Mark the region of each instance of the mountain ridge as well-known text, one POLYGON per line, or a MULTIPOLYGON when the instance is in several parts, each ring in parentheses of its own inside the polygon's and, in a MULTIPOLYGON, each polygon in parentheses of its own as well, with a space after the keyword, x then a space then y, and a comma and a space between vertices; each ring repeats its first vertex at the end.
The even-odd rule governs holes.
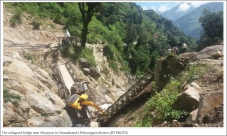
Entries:
POLYGON ((170 20, 174 21, 187 14, 195 10, 196 8, 192 6, 191 5, 189 2, 190 7, 191 8, 185 11, 180 11, 178 12, 179 6, 184 3, 188 3, 186 2, 182 2, 180 3, 176 6, 169 10, 164 12, 164 13, 161 14, 162 16, 170 20), (174 14, 176 14, 177 12, 177 15, 174 14))
POLYGON ((193 11, 189 13, 174 21, 173 20, 173 24, 179 28, 181 30, 188 36, 190 36, 197 40, 200 38, 199 34, 202 29, 202 27, 200 23, 199 24, 199 19, 203 14, 203 10, 206 8, 214 12, 223 11, 223 3, 221 2, 211 2, 213 3, 209 3, 202 5, 193 11))

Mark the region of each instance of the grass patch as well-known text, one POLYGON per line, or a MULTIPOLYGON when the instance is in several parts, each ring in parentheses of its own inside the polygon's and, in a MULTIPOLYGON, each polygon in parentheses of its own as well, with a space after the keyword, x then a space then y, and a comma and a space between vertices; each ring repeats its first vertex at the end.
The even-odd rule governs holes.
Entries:
POLYGON ((32 64, 34 64, 35 60, 34 62, 34 58, 32 54, 30 53, 25 53, 24 56, 26 59, 31 60, 32 64))
POLYGON ((127 70, 125 71, 129 70, 125 64, 125 61, 123 60, 121 52, 119 52, 117 48, 114 46, 109 44, 109 45, 104 46, 103 51, 103 55, 106 56, 109 63, 109 66, 116 72, 118 72, 118 66, 117 62, 124 64, 124 67, 120 68, 120 70, 127 70))
POLYGON ((47 117, 50 116, 46 113, 41 113, 41 116, 47 117))
MULTIPOLYGON (((139 113, 137 114, 137 118, 139 118, 143 117, 141 121, 140 121, 134 126, 137 127, 151 127, 153 123, 154 119, 152 119, 150 114, 152 111, 155 112, 156 117, 155 118, 161 121, 167 121, 176 120, 180 118, 184 115, 187 115, 188 113, 184 111, 181 111, 173 109, 172 107, 174 103, 177 99, 180 94, 181 89, 181 85, 185 82, 190 83, 198 78, 207 72, 210 68, 209 66, 199 65, 194 65, 190 67, 189 68, 189 69, 183 72, 177 77, 174 79, 172 78, 162 91, 163 92, 157 93, 156 91, 156 95, 149 100, 146 104, 145 108, 139 113)), ((153 89, 154 92, 157 89, 153 89)))
POLYGON ((21 96, 19 95, 17 95, 10 93, 8 89, 6 88, 4 89, 3 90, 3 96, 4 100, 9 101, 10 98, 15 99, 21 100, 21 96))
POLYGON ((117 60, 116 55, 114 50, 114 46, 110 45, 106 45, 105 47, 104 45, 103 51, 103 55, 106 56, 109 63, 109 65, 114 71, 118 72, 118 67, 116 62, 117 60))
POLYGON ((91 48, 84 48, 80 46, 76 46, 70 45, 66 47, 61 47, 60 50, 64 58, 65 57, 70 58, 70 60, 74 63, 76 63, 76 59, 77 60, 80 58, 84 58, 88 60, 91 64, 91 66, 96 66, 96 64, 93 54, 93 49, 91 48))

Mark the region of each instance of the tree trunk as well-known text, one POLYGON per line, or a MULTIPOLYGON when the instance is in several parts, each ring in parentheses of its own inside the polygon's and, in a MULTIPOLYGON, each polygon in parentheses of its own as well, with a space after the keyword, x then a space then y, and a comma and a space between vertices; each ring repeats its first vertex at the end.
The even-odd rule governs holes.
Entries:
POLYGON ((81 45, 84 49, 85 47, 86 42, 87 38, 88 28, 88 23, 84 23, 84 24, 81 34, 82 41, 81 45))

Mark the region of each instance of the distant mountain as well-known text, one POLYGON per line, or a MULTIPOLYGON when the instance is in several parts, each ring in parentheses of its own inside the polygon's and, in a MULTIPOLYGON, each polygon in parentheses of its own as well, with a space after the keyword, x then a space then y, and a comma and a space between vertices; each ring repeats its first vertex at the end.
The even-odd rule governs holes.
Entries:
POLYGON ((180 7, 180 5, 185 3, 187 2, 182 2, 178 4, 178 5, 171 9, 166 11, 167 12, 165 12, 160 15, 170 20, 174 21, 183 16, 191 12, 197 8, 194 7, 190 5, 192 4, 188 3, 187 4, 189 7, 189 9, 185 11, 179 11, 180 7))
POLYGON ((199 19, 203 14, 203 12, 205 8, 215 12, 222 11, 223 11, 223 2, 211 2, 213 3, 209 3, 202 5, 193 11, 189 13, 174 21, 173 24, 179 28, 181 30, 188 36, 190 36, 196 39, 196 40, 200 39, 200 35, 199 34, 202 29, 203 29, 200 23, 199 24, 199 19))

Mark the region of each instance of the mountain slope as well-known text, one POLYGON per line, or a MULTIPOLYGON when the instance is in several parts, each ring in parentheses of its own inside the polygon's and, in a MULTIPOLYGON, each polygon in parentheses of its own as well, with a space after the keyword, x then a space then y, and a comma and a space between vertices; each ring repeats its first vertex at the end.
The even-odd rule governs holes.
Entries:
MULTIPOLYGON (((91 44, 96 43, 107 43, 103 52, 106 52, 106 56, 109 55, 108 59, 112 68, 118 71, 121 67, 116 64, 120 62, 123 64, 125 69, 134 74, 141 74, 147 70, 155 68, 155 60, 159 57, 168 55, 168 49, 174 46, 182 46, 182 43, 187 41, 189 48, 196 45, 195 40, 185 36, 183 32, 173 25, 171 21, 164 18, 153 11, 144 11, 134 3, 126 3, 100 3, 99 8, 103 8, 105 12, 94 14, 88 28, 87 43, 91 44), (124 42, 128 46, 124 47, 124 42)), ((10 19, 11 24, 18 22, 17 27, 25 23, 21 18, 24 13, 29 13, 29 17, 33 23, 31 25, 39 29, 39 27, 44 25, 48 19, 57 24, 62 25, 64 29, 68 29, 71 35, 76 37, 80 40, 81 31, 83 27, 82 16, 80 12, 78 3, 74 2, 73 3, 67 2, 61 3, 55 2, 45 3, 41 2, 31 3, 18 3, 6 3, 6 6, 14 10, 15 14, 10 19)), ((75 53, 70 56, 72 60, 76 60, 79 53, 75 53)), ((92 56, 85 58, 93 62, 92 56)))
POLYGON ((167 11, 161 14, 162 16, 170 20, 174 21, 187 14, 191 12, 197 8, 194 7, 190 5, 192 4, 188 3, 188 4, 190 7, 188 10, 184 11, 178 11, 179 8, 181 4, 185 4, 182 2, 180 3, 176 6, 170 10, 167 11))
POLYGON ((206 8, 210 10, 215 12, 222 11, 223 11, 223 3, 221 2, 211 2, 213 3, 209 3, 202 5, 193 11, 174 21, 173 23, 188 36, 190 36, 198 40, 199 38, 199 34, 201 29, 202 31, 201 24, 199 23, 199 19, 203 14, 203 10, 206 8))

